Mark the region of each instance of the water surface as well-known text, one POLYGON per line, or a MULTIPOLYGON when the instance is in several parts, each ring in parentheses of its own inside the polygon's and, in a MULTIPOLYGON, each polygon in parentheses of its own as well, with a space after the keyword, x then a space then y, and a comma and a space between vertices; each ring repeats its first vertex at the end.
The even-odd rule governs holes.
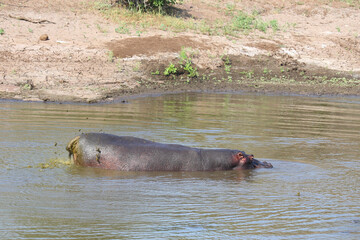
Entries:
POLYGON ((127 104, 82 105, 14 102, 0 101, 0 239, 7 239, 336 239, 360 239, 359 179, 360 162, 360 100, 356 98, 330 98, 244 95, 238 94, 175 94, 162 96, 133 99, 127 104), (256 158, 270 162, 274 165, 274 169, 260 169, 251 171, 199 172, 119 172, 74 167, 65 165, 68 155, 64 148, 68 141, 82 132, 102 132, 140 137, 159 142, 183 144, 194 147, 239 149, 254 154, 256 158), (52 169, 54 160, 60 162, 52 169))

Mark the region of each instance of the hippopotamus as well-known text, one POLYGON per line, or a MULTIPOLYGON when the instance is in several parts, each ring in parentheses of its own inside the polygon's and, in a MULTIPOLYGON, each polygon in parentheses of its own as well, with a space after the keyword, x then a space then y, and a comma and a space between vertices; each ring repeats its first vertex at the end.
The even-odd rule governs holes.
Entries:
POLYGON ((244 151, 227 149, 208 149, 196 148, 175 144, 165 144, 129 136, 118 136, 110 134, 100 133, 83 133, 70 141, 66 148, 76 165, 106 169, 126 171, 210 171, 239 169, 272 168, 273 166, 269 163, 256 160, 253 155, 247 155, 244 151))

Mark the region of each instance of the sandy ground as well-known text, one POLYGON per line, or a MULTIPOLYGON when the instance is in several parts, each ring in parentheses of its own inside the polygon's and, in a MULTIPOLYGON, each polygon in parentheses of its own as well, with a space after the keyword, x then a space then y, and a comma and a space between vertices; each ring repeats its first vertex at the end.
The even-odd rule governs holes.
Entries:
MULTIPOLYGON (((257 31, 236 36, 208 35, 188 30, 180 32, 166 31, 154 27, 140 33, 133 31, 123 35, 114 31, 120 25, 92 8, 92 1, 48 0, 21 0, 17 1, 3 0, 0 3, 0 30, 4 30, 0 37, 0 98, 36 101, 70 101, 93 102, 112 99, 140 93, 191 91, 237 91, 316 94, 360 95, 360 3, 352 6, 340 1, 270 1, 221 1, 221 6, 229 6, 246 11, 256 9, 264 20, 276 19, 281 27, 279 31, 264 33, 257 31), (189 79, 183 71, 174 76, 164 76, 162 73, 169 63, 178 61, 182 47, 190 47, 192 52, 192 60, 199 73, 199 77, 189 79), (47 34, 49 39, 45 41, 39 40, 43 34, 47 34)), ((185 0, 183 4, 175 6, 189 17, 199 20, 210 21, 227 17, 213 1, 185 0)))

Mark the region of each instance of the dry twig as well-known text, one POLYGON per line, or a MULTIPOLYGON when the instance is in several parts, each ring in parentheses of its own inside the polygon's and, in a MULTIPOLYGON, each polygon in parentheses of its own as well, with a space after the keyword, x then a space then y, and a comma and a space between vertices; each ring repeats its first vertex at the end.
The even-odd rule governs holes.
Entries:
POLYGON ((51 21, 44 19, 46 20, 36 19, 32 19, 20 16, 14 16, 10 14, 9 13, 9 17, 12 18, 19 20, 30 22, 36 24, 56 24, 55 22, 51 22, 51 21))

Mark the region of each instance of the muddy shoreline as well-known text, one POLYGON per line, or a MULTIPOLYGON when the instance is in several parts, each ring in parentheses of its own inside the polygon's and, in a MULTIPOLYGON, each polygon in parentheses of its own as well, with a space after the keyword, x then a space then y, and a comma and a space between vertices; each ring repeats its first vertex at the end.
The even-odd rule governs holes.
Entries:
POLYGON ((327 3, 316 1, 300 5, 296 1, 267 3, 263 2, 242 1, 240 5, 231 5, 235 9, 245 11, 247 6, 255 8, 262 14, 256 17, 265 22, 275 18, 280 28, 276 31, 269 30, 265 33, 255 29, 246 33, 238 32, 225 35, 213 23, 213 15, 225 22, 234 17, 237 11, 229 12, 228 8, 214 8, 211 1, 207 2, 199 7, 196 1, 188 0, 175 7, 196 19, 176 17, 172 19, 161 17, 158 24, 147 24, 154 16, 148 16, 141 20, 119 19, 122 15, 113 16, 115 8, 107 7, 110 1, 102 0, 101 8, 92 1, 85 1, 81 4, 66 0, 49 2, 44 0, 37 1, 31 0, 14 4, 10 1, 2 1, 0 5, 0 99, 11 99, 27 101, 54 102, 81 102, 85 103, 108 102, 133 96, 179 92, 237 92, 263 94, 331 96, 360 96, 360 34, 357 22, 360 22, 360 6, 350 6, 340 2, 327 3), (183 21, 188 27, 179 31, 176 21, 183 21), (42 39, 43 34, 47 34, 49 39, 42 39), (202 26, 205 22, 210 24, 202 26))
POLYGON ((135 78, 137 86, 133 87, 124 87, 112 89, 108 89, 96 92, 96 96, 86 97, 74 95, 69 96, 65 88, 60 93, 52 94, 45 91, 43 85, 33 85, 32 81, 25 82, 24 85, 17 86, 20 90, 12 92, 4 91, 0 92, 0 99, 5 100, 16 100, 42 102, 92 103, 117 102, 126 101, 135 97, 190 92, 219 93, 262 94, 271 95, 323 96, 337 96, 341 97, 350 96, 360 97, 360 73, 332 71, 314 66, 308 66, 303 64, 291 66, 293 69, 283 73, 281 68, 273 63, 279 64, 279 60, 264 56, 268 60, 260 62, 251 58, 240 56, 231 56, 232 60, 232 73, 226 73, 223 65, 214 70, 204 69, 198 69, 199 76, 190 78, 184 73, 169 76, 157 75, 152 74, 155 70, 160 69, 159 72, 163 72, 166 67, 165 63, 149 61, 143 61, 141 64, 146 70, 139 76, 135 78), (244 57, 248 60, 248 65, 244 65, 244 57), (254 62, 258 62, 258 66, 254 66, 254 62), (236 59, 241 59, 239 64, 236 59), (266 73, 263 66, 266 66, 266 73))

